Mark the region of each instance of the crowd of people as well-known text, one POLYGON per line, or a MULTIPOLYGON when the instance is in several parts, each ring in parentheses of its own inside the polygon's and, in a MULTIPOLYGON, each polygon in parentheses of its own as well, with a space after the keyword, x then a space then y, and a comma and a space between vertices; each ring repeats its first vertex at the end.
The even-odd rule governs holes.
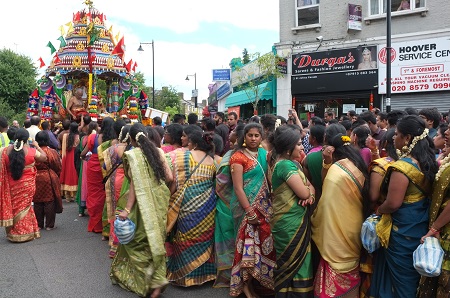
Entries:
POLYGON ((172 123, 163 127, 160 117, 154 118, 152 126, 107 117, 98 123, 83 115, 79 123, 64 119, 61 123, 42 121, 37 115, 27 119, 24 128, 9 124, 4 117, 0 117, 0 226, 6 227, 7 238, 12 242, 26 242, 40 237, 40 229, 54 230, 56 213, 62 212, 62 200, 78 203, 78 216, 89 216, 87 231, 102 234, 102 240, 109 241, 111 263, 110 276, 112 282, 143 297, 158 297, 168 284, 187 288, 214 280, 214 287, 228 287, 230 296, 325 297, 450 297, 450 132, 448 120, 433 107, 417 111, 412 108, 385 113, 377 109, 359 114, 350 111, 338 119, 333 111, 326 112, 324 118, 315 116, 301 121, 293 109, 286 118, 269 114, 242 120, 233 112, 199 120, 195 113, 188 116, 174 115, 172 123), (421 276, 413 267, 413 253, 426 237, 437 237, 445 253, 440 276, 432 278, 421 276), (371 213, 381 216, 375 230, 382 246, 370 254, 361 245, 361 226, 371 213), (113 223, 128 220, 134 222, 134 233, 131 239, 121 242, 121 233, 113 223))

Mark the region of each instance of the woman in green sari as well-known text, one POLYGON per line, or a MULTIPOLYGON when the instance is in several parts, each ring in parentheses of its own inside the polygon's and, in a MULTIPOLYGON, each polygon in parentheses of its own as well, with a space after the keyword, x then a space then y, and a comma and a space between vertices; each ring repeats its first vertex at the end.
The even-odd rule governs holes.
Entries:
POLYGON ((168 284, 166 277, 166 252, 164 247, 167 209, 170 196, 170 192, 165 183, 169 182, 173 179, 163 153, 146 137, 145 128, 142 124, 136 123, 130 128, 130 135, 132 144, 135 148, 124 153, 123 158, 124 169, 129 182, 129 187, 125 181, 123 188, 128 187, 128 192, 123 193, 117 204, 118 216, 122 220, 128 218, 134 222, 136 226, 134 239, 127 244, 120 244, 111 267, 110 276, 112 283, 116 284, 143 297, 150 295, 154 298, 159 296, 162 288, 168 284))
POLYGON ((304 174, 299 163, 294 160, 300 157, 303 150, 300 131, 291 125, 278 128, 269 140, 273 148, 270 164, 270 173, 273 192, 272 200, 273 206, 273 217, 271 223, 271 227, 274 239, 274 244, 277 255, 277 268, 274 272, 275 290, 275 297, 313 297, 313 271, 311 259, 311 230, 309 214, 310 205, 314 204, 315 198, 315 190, 304 174))

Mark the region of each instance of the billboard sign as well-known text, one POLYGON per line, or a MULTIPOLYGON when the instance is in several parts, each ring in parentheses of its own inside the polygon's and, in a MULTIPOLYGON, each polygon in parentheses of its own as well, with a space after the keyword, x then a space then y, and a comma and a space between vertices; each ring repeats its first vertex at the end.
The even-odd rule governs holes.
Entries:
POLYGON ((211 80, 216 81, 230 81, 231 79, 231 70, 229 69, 213 69, 212 71, 213 79, 211 80))
MULTIPOLYGON (((411 41, 392 44, 391 61, 391 93, 397 93, 424 92, 435 91, 450 90, 450 40, 448 37, 423 40, 411 41)), ((379 94, 386 94, 386 71, 387 51, 385 45, 378 45, 378 55, 379 67, 378 78, 379 94)))

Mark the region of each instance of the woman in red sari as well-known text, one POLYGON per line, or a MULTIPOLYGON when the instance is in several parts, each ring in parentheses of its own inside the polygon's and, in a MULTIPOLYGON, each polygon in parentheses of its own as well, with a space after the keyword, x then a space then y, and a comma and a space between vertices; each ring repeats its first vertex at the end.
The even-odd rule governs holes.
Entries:
POLYGON ((7 239, 12 242, 25 242, 41 237, 32 204, 33 196, 35 192, 35 187, 36 169, 34 165, 35 161, 44 162, 47 158, 45 153, 34 140, 33 144, 36 148, 31 148, 27 143, 29 136, 28 131, 22 128, 16 131, 14 145, 6 147, 0 148, 0 226, 6 227, 7 239))
POLYGON ((46 230, 51 230, 55 228, 56 211, 54 207, 54 200, 59 200, 62 205, 61 198, 59 176, 61 173, 61 161, 57 151, 49 147, 50 141, 49 135, 45 131, 41 131, 36 135, 35 139, 38 144, 47 155, 47 162, 37 162, 36 165, 37 172, 36 177, 36 191, 33 199, 35 212, 39 228, 43 229, 45 225, 46 230))
POLYGON ((109 142, 116 138, 113 127, 114 121, 111 117, 106 117, 102 123, 102 129, 99 134, 93 133, 89 135, 87 144, 80 156, 84 158, 89 151, 92 153, 87 163, 87 168, 86 172, 87 176, 87 195, 86 206, 88 210, 89 217, 88 228, 88 232, 102 233, 103 229, 102 215, 105 204, 106 193, 104 187, 102 170, 99 159, 98 147, 103 143, 109 142))
POLYGON ((78 175, 75 166, 74 158, 76 149, 80 141, 78 131, 78 125, 75 121, 70 124, 69 133, 64 135, 63 134, 62 145, 62 169, 60 178, 61 188, 62 192, 65 197, 67 202, 74 202, 78 186, 78 175))

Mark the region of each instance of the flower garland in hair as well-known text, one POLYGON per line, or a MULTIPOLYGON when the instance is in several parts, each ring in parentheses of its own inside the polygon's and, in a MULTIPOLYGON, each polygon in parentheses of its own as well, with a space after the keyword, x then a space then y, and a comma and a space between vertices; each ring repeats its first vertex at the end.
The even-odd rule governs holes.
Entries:
POLYGON ((24 141, 22 140, 20 141, 20 145, 18 148, 17 146, 19 142, 17 139, 14 142, 14 150, 16 151, 20 151, 22 150, 24 145, 24 141))
POLYGON ((274 125, 275 129, 276 130, 281 124, 281 119, 277 119, 275 123, 275 127, 274 125))
POLYGON ((119 142, 122 138, 122 133, 125 126, 122 126, 121 130, 119 134, 118 138, 119 142))
POLYGON ((145 137, 145 136, 144 132, 140 132, 136 134, 136 140, 139 144, 139 139, 141 136, 145 137))
POLYGON ((345 135, 341 136, 341 139, 344 144, 343 145, 343 146, 347 146, 350 145, 351 140, 350 137, 349 137, 345 135))
POLYGON ((450 154, 449 154, 442 160, 438 171, 435 176, 435 181, 438 181, 442 174, 445 170, 446 168, 450 166, 450 154))
POLYGON ((396 152, 399 157, 399 158, 403 158, 409 155, 413 149, 416 145, 418 141, 425 139, 428 135, 429 129, 427 128, 425 128, 422 134, 414 137, 411 143, 403 153, 398 149, 396 149, 396 152))
POLYGON ((130 136, 128 132, 125 137, 122 141, 122 143, 127 143, 128 140, 130 136))

